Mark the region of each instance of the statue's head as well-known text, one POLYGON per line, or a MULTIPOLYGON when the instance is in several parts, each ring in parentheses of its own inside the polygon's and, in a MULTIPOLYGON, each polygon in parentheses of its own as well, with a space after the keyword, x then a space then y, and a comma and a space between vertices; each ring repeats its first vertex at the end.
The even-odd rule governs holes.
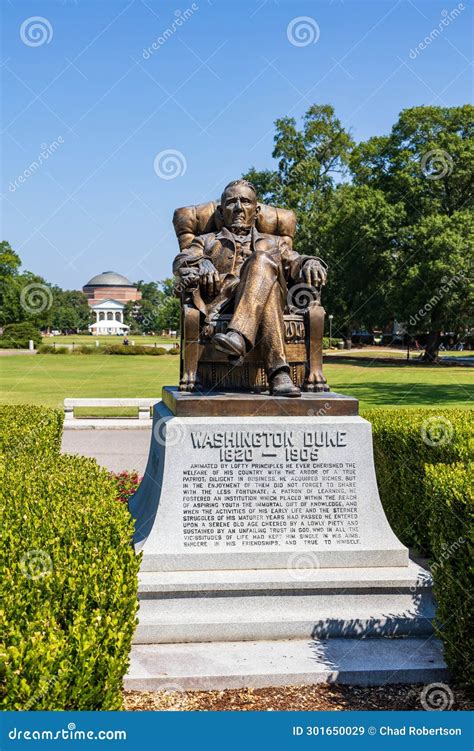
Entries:
POLYGON ((241 233, 250 230, 255 224, 260 208, 257 202, 257 196, 255 187, 249 182, 243 179, 239 179, 231 182, 225 187, 221 197, 221 201, 218 211, 223 221, 225 227, 234 232, 241 233))

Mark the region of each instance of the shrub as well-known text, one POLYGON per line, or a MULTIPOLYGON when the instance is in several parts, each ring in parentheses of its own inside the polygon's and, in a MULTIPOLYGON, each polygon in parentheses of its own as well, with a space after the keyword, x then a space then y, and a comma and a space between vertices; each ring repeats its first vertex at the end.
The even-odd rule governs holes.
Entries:
POLYGON ((146 351, 145 354, 153 356, 159 356, 163 355, 167 353, 166 349, 162 347, 145 347, 146 351))
POLYGON ((0 339, 0 348, 12 348, 27 349, 29 346, 29 340, 33 340, 35 348, 36 348, 40 345, 42 340, 40 331, 30 322, 23 322, 21 323, 14 323, 6 325, 3 329, 3 333, 0 339))
POLYGON ((474 633, 471 626, 471 607, 473 545, 473 479, 466 466, 460 463, 449 465, 426 465, 426 486, 430 501, 429 534, 433 558, 431 569, 434 581, 434 590, 437 602, 436 630, 443 641, 446 662, 458 682, 472 685, 472 670, 471 663, 474 652, 474 633))
POLYGON ((66 355, 71 353, 71 349, 68 347, 64 346, 60 346, 58 347, 53 347, 51 354, 60 355, 66 355))
POLYGON ((375 409, 364 412, 364 416, 372 423, 374 442, 374 454, 378 486, 383 506, 389 522, 394 532, 404 544, 426 554, 430 554, 430 543, 427 531, 432 513, 431 500, 425 489, 425 464, 449 464, 467 460, 470 452, 469 442, 474 422, 472 410, 454 409, 435 410, 431 409, 375 409))
POLYGON ((48 456, 59 456, 61 447, 62 429, 64 414, 62 410, 26 404, 24 405, 0 405, 0 453, 9 459, 19 458, 23 455, 29 456, 33 462, 37 457, 48 456))
MULTIPOLYGON (((169 353, 164 347, 157 347, 142 345, 126 345, 118 344, 116 345, 107 345, 101 348, 103 353, 103 354, 124 355, 140 355, 159 356, 169 353)), ((171 352, 171 354, 176 354, 176 352, 171 352)))
POLYGON ((34 464, 18 460, 5 463, 0 492, 0 567, 3 573, 0 587, 0 710, 115 710, 121 707, 122 680, 128 666, 131 641, 136 622, 138 558, 130 544, 133 531, 133 523, 125 504, 116 503, 116 486, 106 470, 99 467, 94 460, 75 456, 61 456, 37 460, 34 464))
POLYGON ((147 354, 146 350, 149 349, 143 345, 128 345, 118 344, 116 345, 107 345, 102 348, 103 354, 122 355, 130 355, 147 354))
MULTIPOLYGON (((336 347, 339 342, 343 341, 342 339, 333 337, 331 339, 331 347, 336 347)), ((329 337, 323 337, 323 349, 328 349, 329 347, 329 337)))
POLYGON ((49 354, 53 353, 54 349, 55 349, 53 345, 49 344, 41 344, 37 349, 37 353, 40 354, 49 354))
POLYGON ((98 347, 87 345, 78 345, 80 346, 75 346, 72 350, 73 355, 74 354, 78 354, 91 355, 96 353, 99 349, 98 347))
POLYGON ((111 472, 110 475, 116 484, 117 494, 117 500, 124 502, 128 502, 130 496, 136 492, 141 482, 141 478, 136 470, 130 472, 125 470, 118 473, 111 472))
POLYGON ((167 353, 171 355, 179 355, 180 351, 180 349, 178 345, 174 346, 170 349, 169 349, 167 353))

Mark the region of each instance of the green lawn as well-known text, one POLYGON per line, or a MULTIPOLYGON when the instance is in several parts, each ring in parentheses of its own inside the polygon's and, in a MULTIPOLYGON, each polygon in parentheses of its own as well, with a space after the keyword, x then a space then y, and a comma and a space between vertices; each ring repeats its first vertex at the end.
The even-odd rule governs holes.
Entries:
MULTIPOLYGON (((62 407, 64 397, 160 397, 162 385, 175 385, 178 380, 179 358, 168 354, 160 357, 138 356, 109 356, 36 355, 30 356, 5 356, 0 358, 0 401, 4 403, 31 403, 62 407)), ((457 367, 400 367, 387 365, 346 363, 331 363, 326 365, 325 372, 332 389, 359 398, 362 408, 370 406, 471 406, 473 395, 473 369, 457 367)))

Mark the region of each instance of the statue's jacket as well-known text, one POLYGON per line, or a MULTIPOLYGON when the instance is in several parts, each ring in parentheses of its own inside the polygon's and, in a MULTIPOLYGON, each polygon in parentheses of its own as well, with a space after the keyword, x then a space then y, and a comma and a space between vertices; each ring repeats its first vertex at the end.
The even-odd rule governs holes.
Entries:
POLYGON ((282 295, 286 296, 287 284, 302 281, 301 270, 308 259, 314 260, 314 256, 301 255, 294 250, 285 238, 258 232, 256 228, 252 227, 250 243, 244 244, 238 247, 231 232, 224 227, 218 232, 212 232, 195 237, 190 247, 178 254, 173 261, 173 272, 178 275, 181 269, 197 267, 204 258, 211 260, 219 274, 221 282, 221 289, 217 298, 211 301, 202 299, 199 287, 193 291, 193 299, 196 306, 206 315, 215 313, 231 300, 239 284, 242 267, 250 256, 257 251, 268 253, 278 265, 278 281, 281 287, 282 295))

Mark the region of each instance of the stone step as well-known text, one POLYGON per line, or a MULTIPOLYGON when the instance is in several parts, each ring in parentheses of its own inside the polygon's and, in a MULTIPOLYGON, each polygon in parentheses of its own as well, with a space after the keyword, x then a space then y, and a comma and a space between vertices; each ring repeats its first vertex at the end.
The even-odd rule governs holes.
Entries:
POLYGON ((167 593, 184 594, 241 591, 253 592, 277 590, 286 591, 306 590, 357 591, 366 589, 398 591, 405 590, 416 591, 432 587, 432 578, 428 571, 410 560, 407 566, 391 567, 339 568, 303 568, 298 565, 300 561, 296 558, 294 567, 281 569, 255 569, 195 571, 164 571, 154 572, 140 571, 139 576, 139 598, 151 597, 167 593))
POLYGON ((429 590, 415 596, 409 593, 396 594, 392 591, 380 593, 337 593, 327 590, 316 595, 311 592, 295 593, 268 592, 255 594, 241 593, 222 594, 208 593, 192 596, 147 598, 140 601, 139 622, 134 639, 135 643, 159 643, 316 638, 387 636, 418 636, 431 634, 435 611, 432 594, 429 590))
POLYGON ((170 643, 183 642, 285 639, 368 636, 410 636, 431 634, 434 611, 431 574, 411 561, 407 567, 346 569, 318 569, 162 572, 141 572, 139 576, 139 596, 140 600, 139 623, 135 636, 135 643, 170 643))
POLYGON ((428 638, 297 640, 136 645, 132 648, 130 670, 124 681, 125 690, 215 690, 246 687, 253 688, 290 685, 309 685, 319 683, 337 683, 353 685, 382 685, 388 683, 428 683, 445 681, 448 676, 442 653, 442 645, 434 636, 428 638))

